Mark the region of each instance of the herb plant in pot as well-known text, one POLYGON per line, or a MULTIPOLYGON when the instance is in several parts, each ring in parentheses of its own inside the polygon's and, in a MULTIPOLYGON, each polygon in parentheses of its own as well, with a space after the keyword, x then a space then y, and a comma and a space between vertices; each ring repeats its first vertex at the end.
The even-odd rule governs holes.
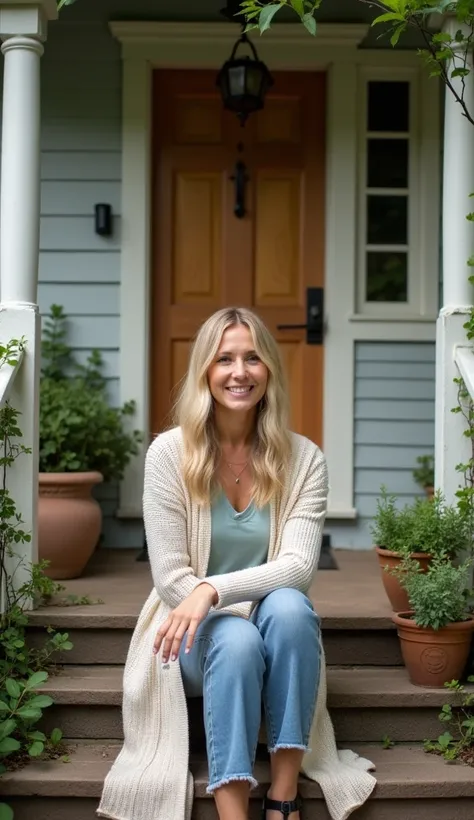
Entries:
POLYGON ((433 498, 434 494, 434 457, 431 455, 423 455, 417 457, 416 461, 417 465, 413 471, 413 477, 415 481, 425 492, 428 498, 433 498))
POLYGON ((381 496, 377 503, 377 512, 373 520, 371 531, 382 573, 382 581, 388 598, 394 612, 406 611, 410 608, 407 593, 400 581, 403 570, 402 563, 408 558, 415 561, 421 573, 426 571, 433 558, 447 556, 452 558, 468 547, 470 540, 470 534, 467 517, 456 507, 446 505, 441 494, 436 492, 432 500, 421 498, 417 499, 411 504, 398 509, 396 496, 387 493, 386 489, 382 487, 381 496))
POLYGON ((445 683, 461 679, 467 662, 474 625, 474 618, 471 613, 471 593, 469 589, 471 558, 456 566, 446 557, 439 557, 434 559, 425 573, 420 572, 417 564, 409 559, 405 563, 405 571, 400 580, 407 592, 410 606, 408 611, 395 613, 392 618, 397 627, 403 659, 412 684, 429 687, 443 687, 445 683))
POLYGON ((102 372, 103 363, 99 351, 93 351, 84 367, 76 362, 66 341, 66 317, 61 306, 53 305, 44 327, 42 343, 42 367, 40 389, 40 445, 38 525, 39 557, 50 562, 46 572, 52 578, 60 580, 79 577, 96 547, 101 532, 102 518, 101 508, 92 495, 92 488, 103 481, 119 480, 132 455, 136 454, 141 436, 137 431, 129 433, 125 427, 126 417, 133 415, 134 405, 131 401, 120 408, 111 407, 107 394, 107 382, 102 372))

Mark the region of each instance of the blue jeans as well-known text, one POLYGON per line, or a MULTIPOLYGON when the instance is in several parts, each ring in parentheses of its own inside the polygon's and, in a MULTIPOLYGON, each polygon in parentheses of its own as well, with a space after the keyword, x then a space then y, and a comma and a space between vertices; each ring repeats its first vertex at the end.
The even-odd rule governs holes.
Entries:
POLYGON ((265 712, 268 743, 270 754, 282 748, 294 748, 306 750, 318 691, 320 667, 320 631, 319 620, 308 598, 296 589, 284 588, 273 592, 260 602, 249 620, 224 613, 211 613, 198 628, 194 645, 189 654, 185 656, 183 643, 179 659, 185 691, 188 697, 203 696, 204 718, 209 768, 209 794, 229 781, 248 780, 254 787, 253 769, 261 720, 262 698, 265 712))

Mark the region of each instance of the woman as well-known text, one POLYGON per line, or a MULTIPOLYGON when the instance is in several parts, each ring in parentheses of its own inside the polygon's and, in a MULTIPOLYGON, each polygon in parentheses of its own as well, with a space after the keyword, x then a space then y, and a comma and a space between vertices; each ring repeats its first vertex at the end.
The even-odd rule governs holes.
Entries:
POLYGON ((332 818, 342 820, 367 799, 376 783, 367 770, 373 765, 350 752, 337 753, 331 724, 325 705, 325 673, 318 619, 306 595, 317 567, 327 500, 327 470, 322 452, 310 441, 287 431, 287 396, 277 344, 258 317, 246 309, 224 309, 209 318, 197 336, 177 408, 177 427, 157 437, 148 451, 145 470, 144 515, 154 588, 141 614, 131 644, 124 677, 124 747, 106 781, 98 814, 117 820, 189 820, 192 803, 192 779, 188 772, 188 729, 185 697, 203 695, 209 774, 208 792, 213 794, 220 820, 247 820, 250 788, 255 784, 252 771, 258 738, 263 698, 271 763, 271 786, 263 805, 262 820, 300 820, 297 786, 300 769, 321 784, 332 818))

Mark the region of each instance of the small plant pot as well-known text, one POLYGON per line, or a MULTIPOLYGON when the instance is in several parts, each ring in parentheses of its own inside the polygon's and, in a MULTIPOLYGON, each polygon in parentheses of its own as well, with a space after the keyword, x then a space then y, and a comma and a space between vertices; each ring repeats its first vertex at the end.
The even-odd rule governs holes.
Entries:
POLYGON ((417 626, 412 619, 413 613, 408 611, 393 614, 392 620, 396 624, 403 658, 410 680, 414 685, 435 688, 443 688, 444 684, 453 680, 460 680, 464 671, 469 653, 472 634, 474 627, 474 616, 462 622, 449 624, 438 630, 417 626))
POLYGON ((432 500, 434 497, 435 490, 434 486, 425 486, 424 489, 425 493, 428 498, 432 500))
MULTIPOLYGON (((392 570, 396 569, 400 566, 402 559, 399 554, 382 548, 377 546, 376 550, 380 566, 383 585, 393 611, 398 612, 408 611, 410 607, 407 593, 401 585, 397 576, 392 574, 392 570)), ((424 553, 413 553, 410 557, 418 562, 422 572, 426 572, 432 560, 431 556, 424 553)))
POLYGON ((76 473, 39 473, 38 526, 38 550, 40 560, 47 560, 51 563, 44 573, 54 580, 64 580, 79 577, 93 553, 98 542, 102 524, 102 512, 99 504, 92 496, 92 488, 103 481, 103 476, 97 472, 80 472, 76 473))

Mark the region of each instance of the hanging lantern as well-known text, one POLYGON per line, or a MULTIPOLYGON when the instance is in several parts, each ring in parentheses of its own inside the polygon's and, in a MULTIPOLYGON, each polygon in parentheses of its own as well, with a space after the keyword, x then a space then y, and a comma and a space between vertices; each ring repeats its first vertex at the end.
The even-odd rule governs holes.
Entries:
POLYGON ((243 127, 250 114, 263 108, 266 94, 274 82, 272 77, 265 63, 259 60, 257 52, 253 44, 244 31, 234 47, 230 57, 223 65, 217 77, 217 84, 221 92, 223 103, 225 108, 236 113, 243 127), (247 45, 253 54, 238 57, 237 52, 241 45, 247 45))

